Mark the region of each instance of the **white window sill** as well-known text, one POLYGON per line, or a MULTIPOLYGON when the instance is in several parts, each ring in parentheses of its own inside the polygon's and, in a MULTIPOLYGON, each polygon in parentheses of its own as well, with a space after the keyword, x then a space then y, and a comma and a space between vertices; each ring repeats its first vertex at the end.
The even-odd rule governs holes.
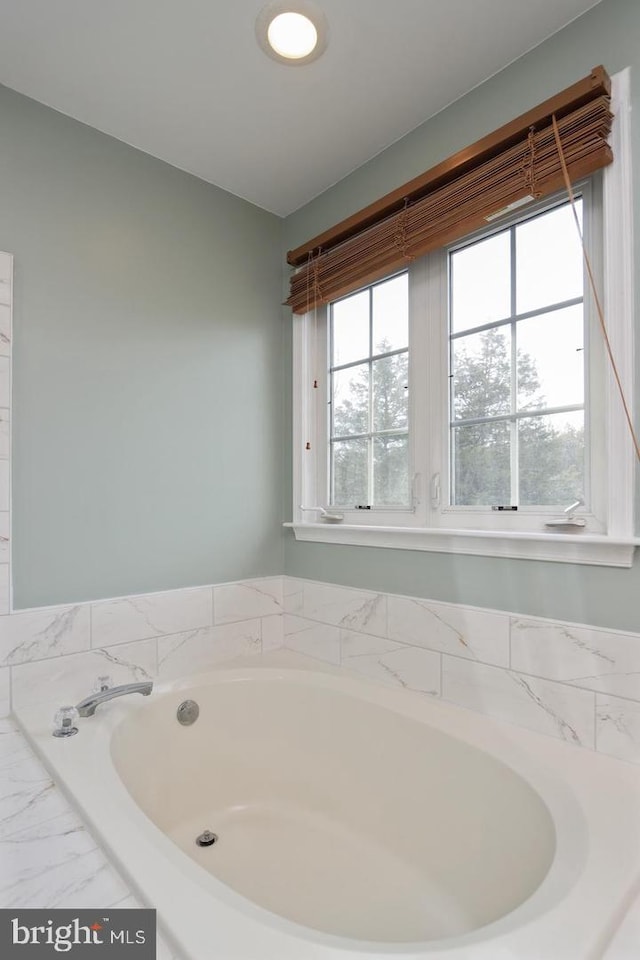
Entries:
POLYGON ((602 535, 535 532, 515 532, 439 529, 359 525, 340 523, 289 523, 283 526, 293 529, 296 539, 302 541, 450 553, 521 559, 527 559, 619 567, 631 567, 635 548, 640 542, 639 538, 615 538, 602 535))

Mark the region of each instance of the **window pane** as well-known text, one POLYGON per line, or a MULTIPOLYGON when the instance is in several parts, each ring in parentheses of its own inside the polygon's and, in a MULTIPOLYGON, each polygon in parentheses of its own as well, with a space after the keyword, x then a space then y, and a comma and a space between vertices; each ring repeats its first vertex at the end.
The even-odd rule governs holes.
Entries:
POLYGON ((407 347, 408 343, 408 274, 404 273, 374 287, 373 292, 373 355, 407 347))
POLYGON ((505 231, 451 254, 451 304, 452 332, 458 332, 509 317, 511 310, 510 231, 505 231))
POLYGON ((334 442, 331 446, 332 458, 333 504, 352 507, 359 505, 367 505, 368 501, 367 483, 368 461, 368 441, 365 439, 334 442))
POLYGON ((409 501, 408 458, 408 441, 406 436, 396 436, 394 437, 378 437, 373 439, 374 475, 374 506, 407 506, 409 501))
POLYGON ((369 292, 365 290, 332 304, 332 367, 352 362, 369 356, 369 292))
POLYGON ((407 427, 408 419, 408 354, 404 353, 373 362, 373 430, 377 431, 403 429, 407 427))
POLYGON ((468 419, 509 414, 511 410, 511 327, 501 327, 458 338, 452 341, 452 373, 454 419, 468 419))
POLYGON ((584 358, 583 309, 581 305, 519 321, 517 327, 518 409, 528 409, 582 404, 584 399, 584 358))
MULTIPOLYGON (((566 204, 547 213, 520 224, 516 229, 516 288, 517 313, 523 313, 574 298, 581 297, 583 293, 583 262, 582 251, 570 205, 566 204)), ((582 202, 579 198, 577 205, 580 221, 582 213, 582 202)))
POLYGON ((365 433, 369 433, 369 363, 365 363, 334 372, 332 376, 333 395, 332 400, 332 436, 346 436, 365 433))
POLYGON ((584 495, 584 412, 569 413, 521 419, 518 424, 519 440, 520 504, 525 505, 556 505, 567 506, 584 495))
POLYGON ((507 505, 511 503, 510 482, 510 428, 507 420, 494 423, 456 427, 453 431, 453 502, 457 505, 507 505))

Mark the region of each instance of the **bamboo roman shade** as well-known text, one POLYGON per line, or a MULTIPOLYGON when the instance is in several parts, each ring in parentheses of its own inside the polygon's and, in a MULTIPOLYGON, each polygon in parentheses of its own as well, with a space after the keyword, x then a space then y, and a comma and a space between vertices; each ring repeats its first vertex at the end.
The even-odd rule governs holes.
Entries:
POLYGON ((589 76, 319 236, 287 254, 288 264, 298 268, 291 278, 291 292, 287 302, 298 315, 399 269, 415 258, 473 232, 506 209, 549 195, 563 187, 562 166, 552 126, 555 117, 570 178, 573 182, 609 164, 614 159, 607 141, 612 125, 609 78, 603 67, 596 67, 589 76))

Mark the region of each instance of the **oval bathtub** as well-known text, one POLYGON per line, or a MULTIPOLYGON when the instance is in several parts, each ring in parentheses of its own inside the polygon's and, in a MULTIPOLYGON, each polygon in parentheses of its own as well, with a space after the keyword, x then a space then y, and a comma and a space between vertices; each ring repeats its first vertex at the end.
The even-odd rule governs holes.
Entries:
POLYGON ((115 768, 139 807, 184 852, 213 875, 256 904, 297 923, 331 935, 387 943, 431 941, 464 934, 510 913, 539 887, 554 859, 555 832, 551 815, 536 791, 510 768, 483 751, 426 724, 330 687, 257 671, 251 675, 191 688, 187 694, 200 705, 200 717, 191 727, 176 723, 176 695, 162 696, 137 715, 125 719, 114 731, 111 750, 115 768), (218 836, 218 843, 201 849, 194 841, 206 828, 218 836))
POLYGON ((140 897, 158 910, 160 927, 184 960, 317 960, 371 956, 466 960, 590 960, 602 957, 637 873, 640 795, 639 772, 633 767, 406 692, 381 687, 329 671, 258 667, 225 669, 156 688, 150 698, 131 697, 101 705, 93 718, 81 721, 81 734, 66 741, 52 739, 36 712, 18 718, 47 764, 74 799, 140 897), (198 702, 201 714, 190 727, 178 724, 175 710, 187 698, 198 702), (217 842, 201 848, 195 841, 207 829, 217 835, 217 842))

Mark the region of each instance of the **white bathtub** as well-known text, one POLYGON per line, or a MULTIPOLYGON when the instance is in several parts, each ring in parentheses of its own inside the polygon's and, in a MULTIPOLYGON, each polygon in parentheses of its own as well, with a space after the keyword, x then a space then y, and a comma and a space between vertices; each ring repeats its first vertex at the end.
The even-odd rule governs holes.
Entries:
MULTIPOLYGON (((130 697, 100 705, 94 717, 80 721, 80 735, 61 741, 50 736, 50 710, 24 711, 18 718, 33 744, 144 902, 158 909, 160 929, 184 960, 332 960, 375 956, 459 960, 595 960, 605 957, 640 876, 640 771, 633 767, 418 696, 333 673, 278 666, 225 669, 155 688, 151 698, 130 697), (197 700, 201 713, 194 726, 182 727, 176 720, 176 708, 186 698, 197 700), (194 839, 207 828, 219 835, 215 845, 199 849, 194 839)), ((280 655, 279 662, 300 664, 299 658, 280 655)))

